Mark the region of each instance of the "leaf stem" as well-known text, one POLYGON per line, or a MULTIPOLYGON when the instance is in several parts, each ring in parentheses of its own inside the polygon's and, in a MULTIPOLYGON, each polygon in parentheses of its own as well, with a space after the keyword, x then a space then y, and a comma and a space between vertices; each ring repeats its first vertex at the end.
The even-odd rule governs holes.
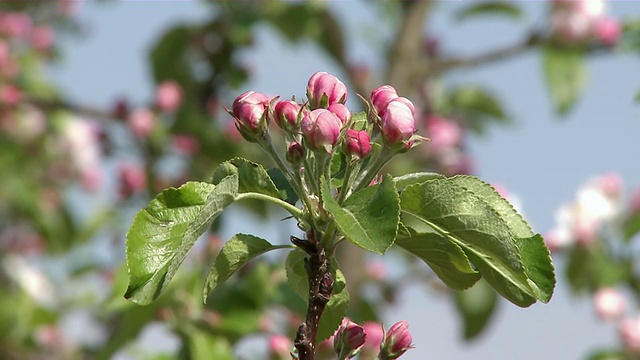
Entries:
POLYGON ((259 193, 253 192, 249 192, 240 194, 236 198, 236 200, 249 199, 255 199, 270 202, 280 206, 286 210, 299 221, 303 219, 303 211, 300 209, 280 199, 267 195, 259 193))

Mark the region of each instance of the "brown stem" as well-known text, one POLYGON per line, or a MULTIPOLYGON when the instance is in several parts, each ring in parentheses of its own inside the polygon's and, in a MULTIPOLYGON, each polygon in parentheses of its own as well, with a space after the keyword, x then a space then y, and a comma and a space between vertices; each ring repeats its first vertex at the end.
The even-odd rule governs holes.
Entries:
MULTIPOLYGON (((310 256, 305 261, 305 269, 307 273, 309 286, 309 295, 307 312, 305 322, 300 325, 296 334, 294 345, 298 351, 298 358, 301 360, 315 360, 316 339, 319 322, 324 309, 330 298, 333 290, 334 280, 329 270, 330 263, 321 244, 315 240, 315 236, 309 236, 309 240, 301 240, 291 236, 291 241, 297 246, 303 249, 310 256)), ((313 230, 309 233, 313 234, 313 230)))

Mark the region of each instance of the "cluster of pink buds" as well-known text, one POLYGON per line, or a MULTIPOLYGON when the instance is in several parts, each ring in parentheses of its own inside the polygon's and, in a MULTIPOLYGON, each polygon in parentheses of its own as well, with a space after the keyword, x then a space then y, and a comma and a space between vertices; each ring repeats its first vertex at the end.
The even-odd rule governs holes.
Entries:
POLYGON ((589 41, 594 41, 607 46, 613 46, 619 41, 622 31, 622 26, 618 20, 609 16, 604 13, 605 8, 604 0, 553 0, 551 16, 551 23, 553 35, 556 40, 564 44, 570 44, 583 43, 589 41))
POLYGON ((378 359, 390 360, 399 358, 408 350, 412 348, 412 337, 408 330, 408 323, 405 321, 400 321, 395 324, 385 333, 381 324, 371 322, 367 322, 362 326, 346 318, 344 318, 342 323, 333 336, 333 350, 338 356, 338 360, 348 359, 352 358, 361 353, 366 358, 370 358, 377 353, 378 359))
POLYGON ((235 99, 231 110, 227 110, 234 120, 235 126, 246 140, 264 145, 269 141, 269 125, 272 120, 287 136, 287 158, 290 163, 297 165, 302 163, 307 156, 325 157, 322 153, 331 155, 339 151, 354 159, 364 159, 368 157, 376 143, 395 153, 411 148, 417 140, 425 139, 416 135, 415 108, 412 102, 406 98, 400 97, 392 86, 384 85, 374 90, 371 94, 370 100, 365 106, 372 110, 368 115, 364 113, 357 119, 345 104, 348 94, 346 85, 336 77, 325 72, 317 72, 310 77, 306 89, 307 101, 300 103, 292 99, 283 100, 253 91, 247 91, 235 99))

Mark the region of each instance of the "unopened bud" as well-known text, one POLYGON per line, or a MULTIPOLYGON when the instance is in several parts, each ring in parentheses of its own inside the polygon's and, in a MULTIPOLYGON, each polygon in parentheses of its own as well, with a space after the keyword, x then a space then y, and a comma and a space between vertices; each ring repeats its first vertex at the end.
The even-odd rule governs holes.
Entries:
POLYGON ((329 105, 328 110, 334 114, 341 120, 342 124, 346 124, 347 122, 351 120, 351 113, 348 108, 344 105, 339 103, 334 103, 334 104, 329 105))
POLYGON ((369 134, 364 130, 358 131, 354 129, 349 129, 346 134, 345 143, 346 151, 345 151, 347 155, 354 155, 361 159, 366 157, 370 153, 371 149, 371 143, 369 134))
POLYGON ((350 358, 358 354, 360 349, 365 342, 366 338, 366 335, 363 327, 346 318, 344 318, 342 323, 334 335, 334 351, 338 354, 340 359, 350 358))
POLYGON ((375 109, 377 114, 382 117, 386 108, 390 101, 398 97, 396 90, 390 85, 382 85, 372 91, 370 98, 372 104, 375 109))
POLYGON ((307 95, 311 109, 326 108, 335 103, 345 104, 347 97, 347 89, 345 84, 336 77, 325 72, 317 72, 312 75, 308 82, 307 89, 307 95))
POLYGON ((233 104, 232 115, 235 121, 236 127, 246 140, 251 141, 255 141, 256 137, 263 135, 266 131, 268 124, 268 115, 270 104, 270 100, 267 95, 253 91, 247 91, 236 98, 233 104))
POLYGON ((291 133, 296 132, 299 128, 301 106, 294 101, 290 100, 284 100, 277 103, 274 108, 274 116, 276 124, 282 129, 286 131, 291 133))
POLYGON ((409 140, 415 131, 415 125, 414 110, 404 101, 392 100, 387 106, 383 116, 382 117, 382 128, 381 130, 383 138, 387 144, 394 144, 403 141, 409 140))
POLYGON ((336 115, 325 109, 317 109, 312 111, 303 118, 301 122, 301 130, 309 147, 314 150, 323 148, 330 153, 333 145, 334 145, 338 142, 342 124, 336 115))
POLYGON ((408 323, 405 321, 399 321, 390 328, 386 334, 381 345, 381 353, 384 359, 396 359, 403 355, 408 350, 412 348, 412 337, 408 330, 408 323))
POLYGON ((298 165, 302 162, 306 155, 304 147, 298 142, 294 141, 288 147, 287 151, 286 158, 291 164, 298 165))

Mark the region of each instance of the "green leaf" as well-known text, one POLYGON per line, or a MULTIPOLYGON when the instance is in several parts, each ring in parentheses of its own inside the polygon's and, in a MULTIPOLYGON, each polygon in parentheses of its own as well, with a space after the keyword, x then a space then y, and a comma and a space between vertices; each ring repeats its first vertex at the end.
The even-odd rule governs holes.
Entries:
POLYGON ((587 75, 584 63, 584 53, 578 49, 547 46, 542 49, 544 75, 557 113, 561 115, 565 115, 572 109, 583 90, 586 84, 587 75))
POLYGON ((229 205, 234 201, 237 195, 238 177, 233 175, 224 179, 217 185, 200 182, 188 182, 177 189, 173 188, 166 189, 137 214, 127 234, 127 263, 129 270, 129 285, 124 297, 138 304, 148 304, 157 298, 166 287, 191 248, 199 237, 204 233, 211 222, 229 205))
POLYGON ((269 176, 280 193, 280 197, 290 204, 295 205, 299 199, 297 195, 291 185, 288 181, 285 176, 279 168, 270 168, 267 172, 269 176))
POLYGON ((152 47, 149 56, 154 79, 158 83, 167 80, 174 80, 184 85, 192 82, 192 78, 189 63, 188 50, 193 31, 189 26, 180 25, 170 29, 161 36, 152 47))
POLYGON ((469 260, 460 247, 450 240, 435 233, 424 233, 422 234, 414 234, 410 237, 398 237, 395 244, 424 261, 448 287, 458 290, 463 290, 469 288, 481 278, 480 274, 472 268, 469 260))
POLYGON ((213 359, 226 360, 231 360, 235 359, 232 348, 227 339, 221 336, 217 336, 193 326, 189 329, 187 339, 188 337, 189 359, 198 360, 209 360, 213 359))
POLYGON ((555 280, 548 251, 539 236, 521 239, 518 235, 530 234, 528 226, 502 198, 488 185, 473 177, 455 177, 446 179, 435 179, 419 184, 408 186, 401 194, 402 211, 420 220, 451 241, 460 246, 482 276, 493 288, 510 301, 519 306, 529 306, 537 299, 546 302, 550 299, 555 280))
POLYGON ((551 260, 550 252, 543 239, 539 234, 534 234, 529 226, 526 222, 507 200, 501 197, 493 187, 477 178, 472 176, 458 176, 451 178, 454 183, 472 191, 490 204, 507 226, 517 245, 521 256, 527 277, 533 281, 535 285, 531 287, 535 291, 539 291, 536 297, 544 302, 549 302, 555 286, 555 277, 553 264, 551 260))
POLYGON ((630 359, 626 352, 622 350, 614 348, 603 348, 591 353, 587 359, 588 360, 630 360, 630 359))
POLYGON ((415 173, 411 173, 400 176, 394 177, 393 179, 395 186, 398 191, 402 191, 406 187, 410 185, 421 183, 429 180, 445 178, 445 176, 441 174, 433 172, 419 172, 415 173))
POLYGON ((604 247, 599 244, 593 244, 588 247, 580 246, 576 246, 571 249, 568 263, 566 267, 566 275, 573 293, 581 293, 585 291, 594 291, 599 288, 614 286, 625 279, 631 271, 631 267, 629 263, 616 260, 610 256, 604 247))
POLYGON ((640 212, 636 212, 631 214, 626 220, 623 226, 624 234, 625 241, 629 241, 636 235, 640 232, 640 212))
POLYGON ((496 15, 502 16, 518 20, 522 18, 522 11, 518 6, 512 3, 504 1, 482 1, 463 8, 459 11, 456 12, 455 16, 456 20, 460 22, 472 18, 479 16, 496 15))
POLYGON ((219 165, 216 169, 212 178, 212 183, 216 184, 229 175, 236 175, 238 178, 238 193, 254 192, 259 193, 283 200, 285 199, 282 195, 280 191, 273 182, 266 170, 260 164, 249 161, 243 158, 234 158, 219 165))
POLYGON ((352 120, 353 125, 350 127, 356 130, 366 130, 368 125, 368 120, 367 115, 365 111, 361 111, 353 115, 352 120))
POLYGON ((229 240, 225 244, 217 256, 206 278, 203 294, 203 299, 206 304, 208 295, 219 285, 225 281, 238 270, 248 262, 254 258, 262 254, 275 249, 289 248, 292 247, 288 245, 282 246, 275 246, 263 239, 251 235, 241 234, 236 234, 229 240))
POLYGON ((497 303, 497 296, 494 290, 490 288, 485 281, 478 281, 474 286, 467 290, 456 292, 455 297, 455 302, 458 310, 462 318, 463 326, 463 336, 466 341, 474 338, 478 335, 485 329, 494 313, 495 307, 497 303))
POLYGON ((452 113, 455 117, 462 118, 462 121, 467 128, 479 134, 483 133, 487 125, 489 120, 504 123, 508 123, 510 120, 497 97, 485 89, 477 86, 465 85, 452 90, 449 96, 449 102, 447 111, 452 113))
POLYGON ((322 196, 325 208, 332 216, 337 226, 347 239, 366 250, 382 255, 392 245, 395 240, 398 228, 400 210, 398 194, 391 176, 387 174, 381 184, 365 188, 351 195, 345 202, 342 208, 333 198, 328 184, 323 181, 322 196))
MULTIPOLYGON (((319 343, 330 337, 338 327, 346 313, 349 301, 349 295, 347 291, 345 279, 334 260, 330 265, 330 270, 334 278, 334 286, 331 298, 327 304, 319 323, 318 331, 316 341, 319 343)), ((303 300, 308 301, 308 280, 305 268, 305 259, 308 255, 301 250, 297 249, 290 252, 285 261, 285 266, 288 282, 294 290, 303 300)))

